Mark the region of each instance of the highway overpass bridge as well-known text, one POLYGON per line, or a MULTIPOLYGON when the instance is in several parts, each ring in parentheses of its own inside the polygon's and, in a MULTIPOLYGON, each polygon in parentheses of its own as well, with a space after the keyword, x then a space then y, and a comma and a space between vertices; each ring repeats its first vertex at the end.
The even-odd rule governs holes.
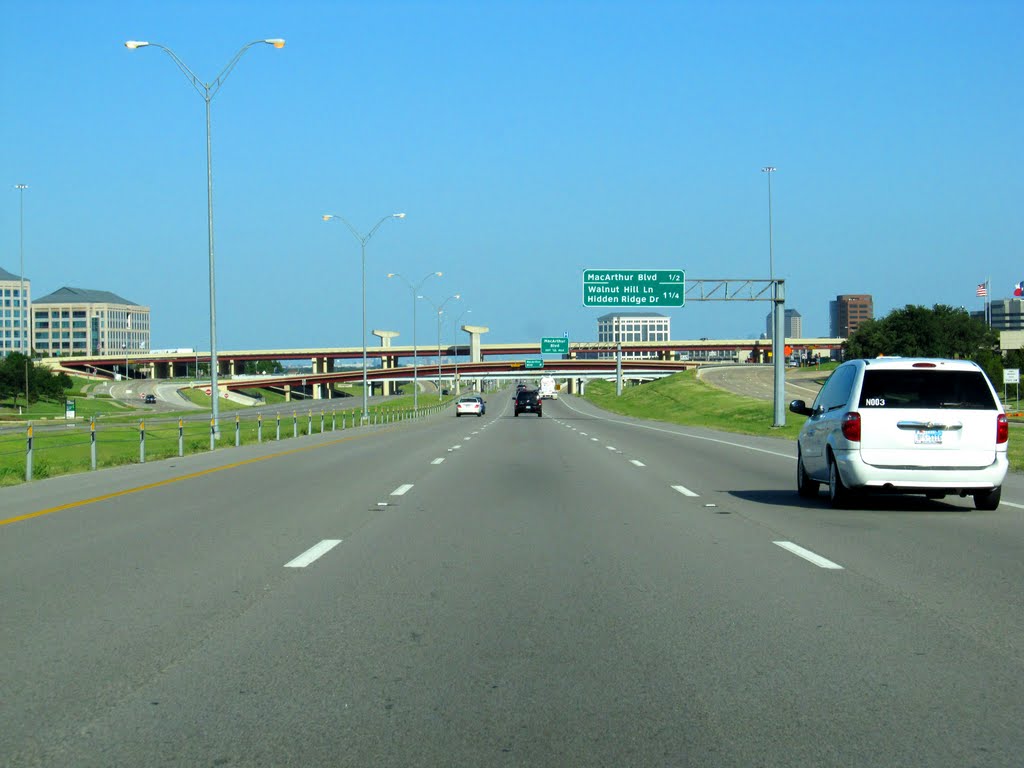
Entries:
MULTIPOLYGON (((402 346, 390 344, 395 332, 373 331, 382 340, 379 346, 367 347, 368 368, 367 379, 378 384, 384 394, 390 394, 399 383, 413 381, 414 366, 399 364, 416 356, 419 379, 439 381, 525 378, 546 375, 569 380, 571 390, 586 378, 614 376, 616 368, 616 343, 571 342, 566 355, 541 355, 540 342, 480 344, 477 327, 463 326, 472 337, 467 345, 432 346, 428 345, 402 346), (526 367, 543 359, 543 369, 526 367)), ((332 386, 362 381, 362 347, 316 348, 218 351, 219 390, 229 390, 259 387, 280 388, 287 392, 302 386, 315 398, 332 397, 332 386), (277 376, 241 376, 244 363, 264 361, 309 361, 309 371, 277 376)), ((706 362, 769 362, 770 339, 701 339, 691 340, 622 343, 624 377, 636 379, 658 377, 706 362)), ((161 379, 185 378, 200 379, 199 372, 209 366, 210 354, 188 350, 145 352, 147 353, 45 358, 41 364, 75 373, 113 379, 127 373, 134 378, 161 379)), ((786 345, 795 354, 828 356, 842 345, 843 338, 801 338, 787 339, 786 345)))

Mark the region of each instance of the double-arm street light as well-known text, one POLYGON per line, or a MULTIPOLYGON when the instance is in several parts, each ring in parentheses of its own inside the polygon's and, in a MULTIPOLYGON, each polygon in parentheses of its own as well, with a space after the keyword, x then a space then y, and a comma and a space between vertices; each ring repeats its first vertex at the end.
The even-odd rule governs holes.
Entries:
POLYGON ((361 279, 362 311, 362 382, 363 386, 361 419, 365 423, 368 419, 367 347, 366 342, 366 261, 365 252, 367 243, 384 222, 393 219, 402 219, 407 215, 403 213, 393 213, 380 219, 367 234, 363 235, 350 224, 344 217, 334 214, 326 214, 322 216, 323 221, 339 220, 345 224, 356 239, 360 242, 362 273, 361 279))
POLYGON ((155 47, 164 51, 175 63, 205 102, 208 210, 208 245, 210 312, 210 355, 212 420, 214 433, 219 437, 219 409, 217 376, 218 368, 216 337, 216 311, 213 206, 211 119, 211 101, 223 84, 230 73, 247 50, 255 45, 268 44, 279 50, 285 46, 285 39, 276 38, 253 41, 241 47, 212 83, 205 83, 169 48, 159 43, 130 40, 125 42, 125 46, 132 50, 145 47, 155 47))
POLYGON ((444 310, 444 306, 451 300, 460 300, 461 294, 453 294, 439 304, 435 304, 428 298, 422 295, 418 297, 425 300, 436 310, 437 320, 438 354, 438 396, 439 402, 442 398, 442 368, 441 345, 441 318, 444 310))
POLYGON ((413 331, 413 363, 414 373, 413 380, 414 386, 413 390, 414 398, 414 412, 418 410, 418 360, 416 326, 416 309, 417 305, 416 298, 419 291, 423 284, 431 277, 440 277, 444 274, 440 271, 428 273, 418 283, 414 285, 399 273, 388 273, 387 278, 399 277, 411 289, 413 301, 413 323, 412 327, 413 331))

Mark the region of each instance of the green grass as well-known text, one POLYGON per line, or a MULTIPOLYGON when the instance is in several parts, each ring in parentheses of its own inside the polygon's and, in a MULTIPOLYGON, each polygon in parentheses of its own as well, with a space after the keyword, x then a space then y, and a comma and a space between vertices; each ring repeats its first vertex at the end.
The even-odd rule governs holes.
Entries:
MULTIPOLYGON (((585 398, 600 407, 613 413, 689 426, 701 426, 728 432, 785 438, 795 440, 805 418, 787 411, 785 427, 773 428, 773 406, 771 402, 736 395, 709 385, 697 379, 695 372, 691 370, 642 385, 624 388, 621 398, 615 395, 615 383, 597 380, 591 381, 585 389, 585 398)), ((1011 428, 1008 454, 1011 470, 1017 472, 1024 471, 1024 429, 1011 428)))
MULTIPOLYGON (((178 455, 179 416, 125 406, 120 415, 105 414, 96 421, 97 468, 139 462, 141 432, 144 427, 146 462, 178 455)), ((97 401, 80 399, 78 409, 78 420, 63 424, 63 404, 47 404, 48 410, 59 412, 60 420, 37 420, 33 426, 33 479, 39 479, 90 470, 91 464, 91 442, 89 418, 83 418, 83 404, 97 401)), ((281 440, 291 439, 297 430, 299 436, 325 431, 352 429, 359 421, 361 402, 354 398, 335 398, 331 400, 296 401, 293 413, 280 416, 281 440)), ((221 414, 221 438, 216 450, 228 449, 235 446, 236 426, 240 445, 255 443, 260 439, 260 421, 258 410, 221 400, 231 415, 221 414)), ((27 428, 19 425, 0 435, 0 486, 19 484, 25 480, 27 428)), ((184 454, 210 451, 210 422, 205 418, 181 423, 184 454)), ((371 421, 391 422, 411 416, 413 400, 412 395, 390 399, 370 407, 371 421)), ((262 418, 262 442, 276 440, 277 416, 262 418)), ((208 408, 210 399, 200 391, 195 391, 196 401, 208 408)), ((421 398, 421 412, 439 403, 421 398)), ((99 403, 109 410, 115 401, 106 400, 99 403)), ((444 406, 452 400, 444 398, 444 406)))
POLYGON ((587 384, 584 397, 603 409, 620 414, 690 426, 698 426, 738 433, 795 439, 803 420, 787 413, 786 427, 773 428, 773 406, 771 402, 739 396, 697 380, 693 369, 642 385, 624 388, 621 398, 616 396, 614 382, 595 380, 587 384))

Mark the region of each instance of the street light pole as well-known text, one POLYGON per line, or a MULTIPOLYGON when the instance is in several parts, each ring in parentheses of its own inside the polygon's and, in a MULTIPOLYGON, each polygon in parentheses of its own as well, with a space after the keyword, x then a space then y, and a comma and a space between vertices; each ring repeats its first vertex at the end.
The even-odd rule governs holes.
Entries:
POLYGON ((419 289, 430 277, 440 277, 444 274, 439 271, 429 273, 421 279, 417 285, 413 285, 403 276, 399 273, 388 273, 387 278, 399 277, 409 286, 412 292, 413 304, 413 346, 414 390, 414 412, 418 411, 418 359, 416 314, 417 304, 416 300, 419 289))
POLYGON ((441 317, 445 305, 452 300, 460 300, 461 294, 454 294, 446 299, 438 305, 434 303, 424 296, 418 296, 426 301, 436 310, 437 316, 438 356, 438 396, 439 402, 442 398, 442 369, 441 346, 441 317))
POLYGON ((774 413, 773 426, 778 427, 785 426, 784 392, 785 360, 784 316, 782 308, 783 299, 780 295, 779 286, 774 277, 771 177, 776 170, 774 166, 765 166, 760 170, 768 176, 768 212, 770 269, 772 320, 773 325, 772 342, 774 393, 774 413))
MULTIPOLYGON (((29 187, 24 184, 16 184, 15 188, 19 193, 19 243, 20 265, 20 293, 21 337, 22 351, 27 357, 31 357, 31 335, 29 331, 24 283, 24 232, 23 215, 24 191, 29 187)), ((27 407, 29 394, 28 367, 26 363, 25 370, 25 398, 27 407)))
POLYGON ((237 52, 212 83, 204 83, 170 48, 158 43, 130 40, 125 42, 125 46, 131 50, 146 47, 155 47, 161 49, 173 60, 205 102, 208 206, 208 243, 211 350, 210 354, 212 422, 215 436, 219 438, 219 408, 217 375, 218 369, 216 338, 216 309, 213 204, 211 117, 211 101, 239 60, 250 47, 260 44, 268 44, 279 50, 285 46, 285 39, 276 38, 253 41, 245 45, 237 52))
POLYGON ((360 243, 361 249, 361 266, 362 332, 362 382, 363 386, 361 422, 368 422, 368 390, 366 330, 366 265, 365 252, 367 243, 384 222, 393 219, 402 219, 407 215, 403 213, 393 213, 380 219, 366 235, 359 233, 344 217, 334 214, 323 214, 322 221, 338 220, 342 221, 360 243))

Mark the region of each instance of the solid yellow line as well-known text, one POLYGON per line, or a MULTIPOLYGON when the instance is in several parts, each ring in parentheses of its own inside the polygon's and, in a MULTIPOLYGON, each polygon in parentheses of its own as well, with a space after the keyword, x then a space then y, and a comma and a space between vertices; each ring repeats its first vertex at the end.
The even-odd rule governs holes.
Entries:
MULTIPOLYGON (((249 459, 168 479, 69 503, 6 519, 0 520, 1 526, 91 504, 184 481, 227 470, 284 456, 326 447, 370 436, 371 435, 353 435, 312 446, 301 447, 249 459)), ((370 434, 380 434, 391 429, 386 428, 370 434)))

